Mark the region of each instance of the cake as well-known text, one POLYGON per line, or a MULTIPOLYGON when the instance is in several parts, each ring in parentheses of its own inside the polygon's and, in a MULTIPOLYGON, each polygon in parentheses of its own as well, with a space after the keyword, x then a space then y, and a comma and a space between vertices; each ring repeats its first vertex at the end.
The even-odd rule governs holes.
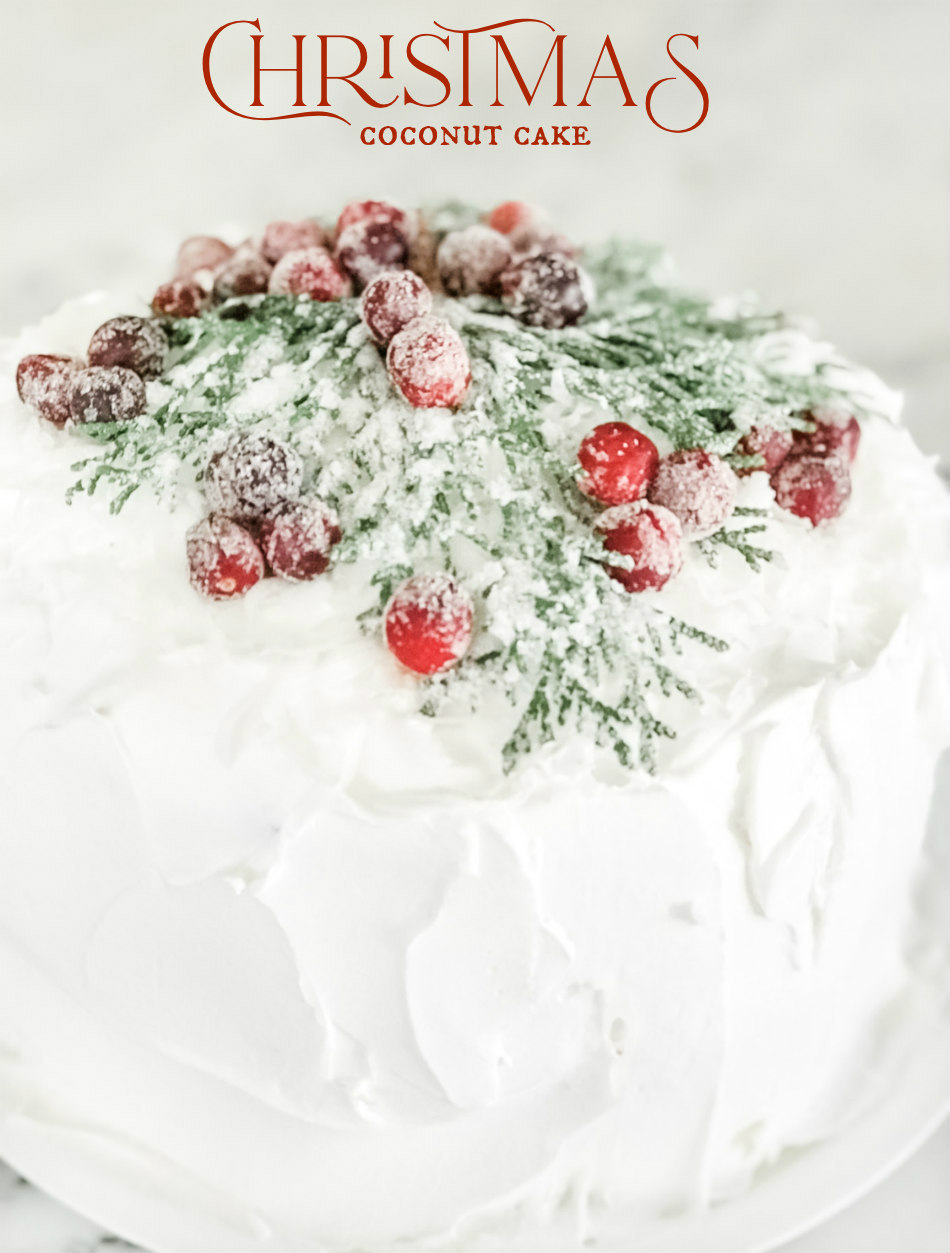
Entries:
POLYGON ((157 1253, 380 1253, 384 1250, 631 1250, 642 1233, 741 1196, 787 1153, 837 1135, 886 1092, 915 1027, 941 1004, 907 938, 936 759, 950 739, 947 692, 950 510, 932 466, 898 422, 899 397, 792 321, 741 300, 705 301, 677 289, 661 252, 626 242, 578 252, 538 212, 511 202, 484 216, 456 204, 416 216, 380 201, 347 205, 335 227, 282 221, 236 248, 212 236, 189 239, 149 309, 101 294, 73 301, 4 349, 0 463, 0 1157, 89 1216, 157 1253))

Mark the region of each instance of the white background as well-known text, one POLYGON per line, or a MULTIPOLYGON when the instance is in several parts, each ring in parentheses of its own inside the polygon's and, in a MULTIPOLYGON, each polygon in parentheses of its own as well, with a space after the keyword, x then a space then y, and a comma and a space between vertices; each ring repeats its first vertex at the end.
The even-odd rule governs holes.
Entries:
MULTIPOLYGON (((686 284, 714 291, 758 289, 767 303, 814 315, 823 334, 907 393, 907 420, 926 449, 948 456, 948 172, 950 19, 944 0, 650 0, 507 3, 262 2, 105 0, 1 1, 0 98, 5 184, 0 206, 0 333, 40 317, 65 298, 100 285, 147 295, 169 270, 176 243, 184 234, 227 228, 251 232, 271 218, 333 214, 344 200, 372 194, 411 203, 454 197, 485 202, 524 197, 547 206, 567 232, 583 240, 621 231, 668 243, 686 284), (291 33, 356 33, 371 43, 376 32, 395 32, 393 48, 434 21, 462 27, 522 15, 544 17, 567 36, 568 108, 526 110, 509 83, 506 109, 491 110, 491 60, 475 64, 472 110, 448 103, 433 116, 350 108, 345 86, 331 99, 358 123, 502 123, 507 134, 525 122, 587 123, 593 143, 583 148, 364 149, 353 129, 321 119, 265 124, 234 119, 213 103, 200 74, 201 49, 215 26, 240 17, 261 19, 265 64, 290 64, 291 33), (676 30, 700 36, 699 50, 677 45, 708 87, 711 109, 704 125, 687 135, 668 135, 648 123, 642 101, 648 84, 672 71, 663 43, 676 30), (611 33, 638 107, 622 109, 616 83, 595 83, 589 110, 575 108, 602 40, 611 33)), ((938 1183, 950 1176, 950 1135, 944 1133, 913 1166, 856 1211, 793 1247, 799 1253, 943 1253, 950 1244, 950 1205, 938 1183)), ((217 80, 249 104, 249 44, 221 43, 217 80)), ((696 92, 669 85, 665 104, 682 124, 695 116, 696 92)), ((274 76, 264 99, 285 112, 290 76, 274 76)), ((15 1253, 60 1253, 57 1247, 19 1243, 15 1253)), ((393 59, 398 85, 404 61, 393 59)))

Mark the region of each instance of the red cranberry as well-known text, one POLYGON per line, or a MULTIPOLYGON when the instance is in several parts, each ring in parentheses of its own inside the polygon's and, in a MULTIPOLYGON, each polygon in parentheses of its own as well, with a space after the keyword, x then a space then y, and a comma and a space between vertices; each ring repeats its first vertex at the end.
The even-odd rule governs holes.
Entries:
POLYGON ((83 368, 83 362, 64 356, 45 354, 32 354, 25 357, 19 362, 16 372, 16 384, 19 398, 42 418, 61 428, 70 418, 70 402, 73 384, 77 373, 83 368))
POLYGON ((449 324, 433 316, 426 316, 412 321, 395 335, 390 344, 387 355, 387 367, 394 383, 408 402, 416 408, 457 406, 463 398, 471 380, 470 366, 467 352, 459 336, 449 324))
POLYGON ((436 259, 441 281, 447 293, 456 296, 483 293, 497 295, 501 290, 501 274, 510 267, 513 254, 509 241, 503 234, 487 226, 476 224, 463 230, 451 232, 445 236, 439 245, 436 259))
POLYGON ((794 437, 796 454, 812 454, 822 456, 834 454, 841 456, 850 464, 856 457, 861 435, 860 425, 854 415, 829 409, 819 408, 807 415, 815 424, 815 430, 810 432, 796 431, 794 437))
POLYGON ((760 464, 752 465, 737 469, 735 473, 741 476, 747 476, 762 469, 770 474, 786 458, 793 446, 792 432, 779 430, 764 425, 755 427, 739 441, 734 452, 745 457, 759 457, 760 464))
POLYGON ((336 248, 336 258, 341 267, 360 290, 379 274, 388 270, 405 268, 408 261, 409 247, 407 238, 401 230, 391 222, 372 219, 366 219, 347 227, 338 238, 336 248))
POLYGON ((70 398, 70 416, 76 424, 129 421, 144 413, 146 406, 146 391, 141 376, 125 366, 92 366, 75 373, 70 398))
POLYGON ((222 240, 213 236, 200 235, 187 238, 179 248, 176 272, 176 278, 192 278, 199 272, 215 270, 226 262, 234 253, 234 249, 222 240))
POLYGON ((291 448, 266 435, 254 433, 241 433, 233 436, 224 448, 211 457, 205 473, 206 496, 212 509, 242 521, 258 520, 298 496, 303 476, 303 466, 297 453, 291 448))
POLYGON ((392 337, 410 322, 429 313, 432 305, 432 294, 419 276, 410 270, 382 273, 366 287, 361 300, 361 317, 378 344, 388 344, 392 337))
POLYGON ((661 459, 648 491, 649 500, 672 511, 680 521, 686 539, 698 539, 717 532, 733 511, 738 484, 734 472, 719 456, 698 448, 677 451, 661 459))
POLYGON ((488 216, 487 222, 490 227, 497 231, 507 235, 517 228, 524 227, 536 228, 544 222, 544 216, 537 208, 524 202, 516 201, 506 201, 495 207, 488 216))
POLYGON ((336 235, 337 239, 352 225, 366 221, 388 222, 397 228, 405 238, 410 239, 414 234, 412 220, 404 210, 387 202, 367 200, 351 202, 345 206, 339 216, 336 227, 336 235))
POLYGON ((199 316, 208 304, 208 297, 205 287, 191 279, 174 279, 161 285, 156 291, 151 303, 152 310, 157 315, 175 318, 187 318, 199 316))
POLYGON ((342 537, 338 520, 334 512, 319 502, 311 501, 289 502, 260 523, 260 540, 269 567, 279 576, 290 581, 304 581, 312 579, 327 569, 332 548, 342 537))
POLYGON ((814 526, 839 516, 851 495, 851 481, 848 466, 844 459, 835 455, 796 454, 786 459, 772 474, 770 480, 779 506, 795 515, 806 519, 814 526))
POLYGON ((512 315, 528 325, 552 329, 568 326, 577 322, 587 310, 587 300, 580 270, 573 260, 558 253, 542 252, 526 258, 509 269, 501 278, 503 295, 512 315))
POLYGON ((385 611, 384 630, 388 648, 401 664, 417 674, 430 675, 442 672, 456 664, 469 648, 472 636, 474 609, 470 598, 447 574, 414 575, 397 590, 385 611))
POLYGON ((323 229, 317 222, 309 219, 295 222, 277 221, 269 223, 264 230, 260 247, 261 256, 267 261, 274 265, 287 253, 307 248, 324 246, 326 241, 323 229))
POLYGON ((260 550, 250 533, 236 522, 219 514, 212 514, 189 529, 186 539, 186 549, 192 587, 212 599, 227 599, 244 595, 264 575, 264 560, 260 550))
POLYGON ((267 291, 272 267, 258 254, 249 249, 237 252, 216 271, 214 276, 213 291, 214 298, 218 301, 223 301, 232 297, 259 294, 267 291))
POLYGON ((613 506, 632 502, 644 495, 647 485, 655 472, 659 458, 656 447, 649 438, 628 424, 618 421, 598 425, 581 443, 577 458, 584 472, 578 481, 579 488, 591 498, 603 504, 613 506))
POLYGON ((165 334, 155 321, 135 316, 119 316, 106 321, 93 333, 88 350, 88 361, 91 366, 121 366, 133 370, 144 379, 158 377, 162 371, 168 344, 165 334))
POLYGON ((629 567, 605 563, 606 572, 630 593, 661 589, 681 569, 683 558, 683 532, 678 518, 668 509, 641 500, 607 509, 598 519, 597 529, 602 535, 605 550, 630 558, 629 567))
POLYGON ((315 301, 324 302, 338 300, 347 290, 347 281, 330 254, 324 248, 314 246, 288 252, 284 255, 271 272, 268 289, 273 294, 305 296, 315 301))

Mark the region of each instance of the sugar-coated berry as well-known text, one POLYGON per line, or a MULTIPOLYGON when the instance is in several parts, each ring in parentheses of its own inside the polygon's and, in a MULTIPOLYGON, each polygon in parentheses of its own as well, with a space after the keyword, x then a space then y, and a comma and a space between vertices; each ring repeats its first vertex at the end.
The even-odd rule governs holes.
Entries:
POLYGON ((763 425, 755 427, 739 441, 734 452, 744 457, 757 457, 759 463, 735 469, 735 473, 744 477, 761 470, 770 473, 780 465, 789 454, 793 446, 793 433, 763 425))
POLYGON ((508 236, 516 259, 520 260, 528 256, 544 252, 554 253, 572 259, 576 258, 578 250, 572 241, 565 235, 546 226, 525 225, 514 229, 508 236))
POLYGON ((58 427, 63 427, 71 416, 70 407, 73 384, 78 371, 83 368, 83 363, 76 359, 64 356, 47 354, 30 354, 19 362, 16 372, 16 384, 19 398, 40 417, 58 427))
POLYGON ((70 399, 70 416, 76 424, 129 421, 144 413, 146 406, 146 391, 141 376, 124 366, 91 366, 77 372, 73 377, 70 399))
POLYGON ((211 514, 189 529, 186 539, 186 550, 192 587, 211 599, 227 599, 242 596, 263 577, 265 570, 263 554, 249 531, 231 519, 219 514, 211 514))
POLYGON ((177 278, 163 284, 157 289, 151 303, 152 310, 156 315, 177 318, 197 317, 208 305, 208 294, 203 285, 192 279, 177 278))
POLYGON ((598 425, 581 443, 577 457, 583 471, 577 484, 585 495, 605 505, 614 506, 632 502, 643 496, 658 464, 659 456, 656 447, 648 437, 625 422, 614 421, 598 425))
POLYGON ((337 239, 351 226, 366 221, 387 222, 396 227, 406 239, 411 239, 414 233, 412 219, 406 211, 387 202, 367 200, 348 203, 340 213, 336 226, 336 235, 337 239))
POLYGON ((411 270, 385 272, 377 277, 364 289, 360 308, 362 319, 377 343, 385 345, 410 322, 429 313, 432 306, 432 294, 421 278, 411 270))
POLYGON ((521 201, 506 201, 495 207, 488 216, 487 223, 494 230, 507 235, 521 227, 539 228, 545 221, 544 215, 536 207, 521 201))
POLYGON ((849 463, 853 462, 857 453, 861 435, 860 423, 853 415, 830 408, 817 408, 806 416, 816 424, 813 431, 796 431, 794 437, 794 450, 796 454, 840 455, 849 463))
POLYGON ((154 378, 161 374, 169 343, 162 329, 154 320, 133 316, 117 316, 102 324, 92 335, 87 354, 89 364, 97 366, 121 366, 133 370, 144 379, 154 378))
POLYGON ((510 268, 502 277, 502 290, 505 301, 512 315, 528 325, 552 329, 574 325, 584 314, 589 306, 580 269, 573 260, 556 252, 542 252, 526 258, 510 268))
POLYGON ((272 267, 266 260, 251 249, 243 249, 238 251, 214 273, 213 296, 218 301, 223 301, 232 297, 259 294, 267 291, 272 267))
POLYGON ((597 530, 602 535, 604 548, 627 559, 626 564, 603 563, 607 573, 630 593, 660 589, 680 571, 683 560, 683 531, 677 516, 666 508, 641 500, 607 509, 597 520, 597 530))
POLYGON ((201 235, 185 239, 179 249, 176 270, 176 278, 192 278, 197 274, 216 270, 234 254, 234 248, 217 237, 201 235))
POLYGON ((447 574, 423 574, 411 577, 394 594, 385 612, 384 629, 387 646, 396 659, 409 670, 422 675, 431 675, 445 671, 457 663, 468 650, 472 637, 474 611, 471 599, 447 574))
POLYGON ((318 245, 288 252, 278 261, 270 275, 268 290, 273 294, 305 296, 315 301, 324 302, 338 300, 347 290, 347 280, 328 251, 318 245))
POLYGON ((510 242, 502 233, 488 226, 476 224, 462 230, 450 232, 444 237, 438 247, 436 259, 440 278, 447 293, 456 296, 476 294, 500 295, 502 274, 511 266, 513 254, 510 242))
POLYGON ((814 526, 837 517, 843 510, 851 494, 851 479, 847 462, 840 455, 796 454, 786 459, 769 478, 779 506, 795 515, 806 519, 814 526))
POLYGON ((719 456, 700 448, 677 451, 661 459, 647 492, 650 501, 671 510, 680 521, 684 536, 690 540, 703 538, 718 531, 734 510, 738 483, 734 472, 719 456))
POLYGON ((299 456, 293 449, 267 435, 250 432, 233 435, 224 448, 212 455, 205 472, 205 491, 211 509, 241 521, 256 521, 298 497, 303 477, 303 466, 299 456))
POLYGON ((261 239, 260 252, 264 259, 274 265, 289 252, 307 248, 324 246, 326 242, 325 234, 320 224, 310 218, 299 221, 273 221, 266 226, 261 239))
POLYGON ((409 244, 406 236, 393 222, 368 218, 347 227, 338 238, 336 246, 336 258, 343 271, 351 278, 357 288, 361 289, 379 274, 389 270, 406 268, 409 255, 409 244))
POLYGON ((287 580, 297 582, 312 579, 327 569, 332 548, 342 537, 338 519, 334 511, 319 501, 308 500, 288 503, 262 520, 259 529, 260 540, 268 566, 274 573, 287 580))
POLYGON ((387 365, 391 379, 410 405, 418 408, 458 406, 464 396, 471 380, 470 364, 465 346, 455 330, 445 321, 430 315, 412 321, 393 337, 387 353, 387 365))

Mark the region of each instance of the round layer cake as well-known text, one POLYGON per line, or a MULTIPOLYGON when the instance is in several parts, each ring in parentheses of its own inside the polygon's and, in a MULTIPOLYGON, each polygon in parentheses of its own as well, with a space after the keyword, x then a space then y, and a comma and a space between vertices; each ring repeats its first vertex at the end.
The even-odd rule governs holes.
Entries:
POLYGON ((947 694, 950 520, 944 488, 897 419, 898 397, 789 322, 738 302, 707 303, 670 287, 661 257, 621 243, 582 256, 522 205, 479 217, 458 207, 415 219, 379 202, 348 207, 335 231, 308 223, 274 223, 255 244, 193 239, 149 311, 103 295, 72 302, 5 350, 0 451, 0 1157, 96 1220, 160 1253, 625 1249, 667 1217, 730 1201, 787 1150, 834 1136, 887 1091, 914 1029, 940 1002, 906 938, 936 758, 950 738, 947 694))

